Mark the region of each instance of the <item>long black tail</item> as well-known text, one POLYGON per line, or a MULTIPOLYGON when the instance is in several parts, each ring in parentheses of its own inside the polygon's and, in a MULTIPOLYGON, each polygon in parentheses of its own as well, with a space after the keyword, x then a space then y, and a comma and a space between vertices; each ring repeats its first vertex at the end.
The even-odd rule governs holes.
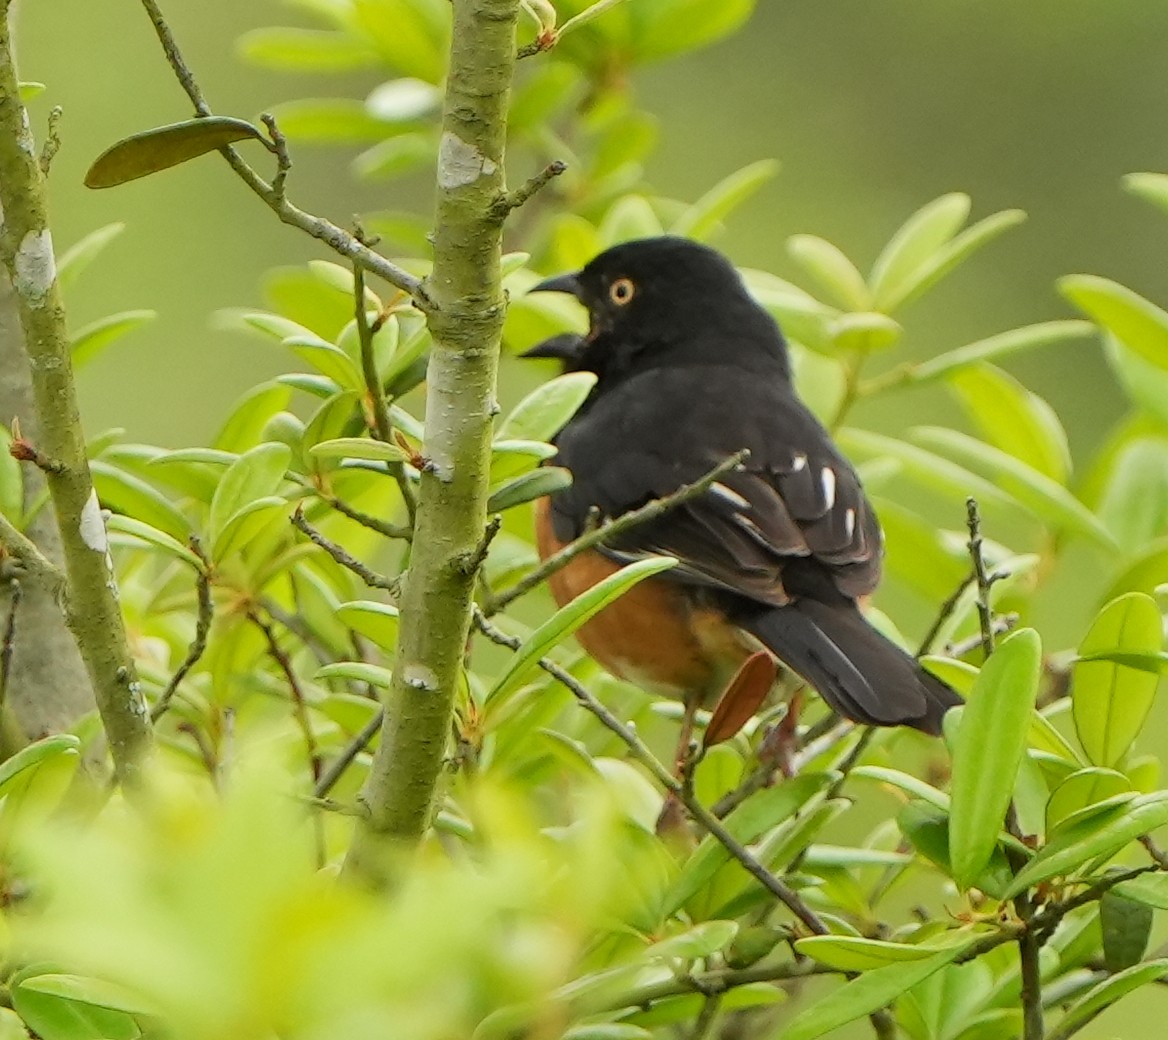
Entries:
POLYGON ((946 684, 925 671, 919 663, 870 626, 853 603, 828 604, 805 597, 788 606, 773 608, 739 620, 741 625, 760 639, 780 660, 814 687, 833 709, 853 721, 880 726, 906 725, 933 735, 940 734, 943 715, 950 708, 962 702, 960 696, 946 684))

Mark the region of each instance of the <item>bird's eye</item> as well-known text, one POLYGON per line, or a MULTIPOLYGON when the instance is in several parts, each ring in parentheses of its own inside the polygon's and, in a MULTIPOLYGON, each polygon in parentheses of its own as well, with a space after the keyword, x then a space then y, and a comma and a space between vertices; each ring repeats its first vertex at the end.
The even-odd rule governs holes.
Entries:
POLYGON ((620 278, 613 282, 609 289, 610 299, 619 306, 623 306, 629 303, 635 295, 635 284, 628 278, 620 278))

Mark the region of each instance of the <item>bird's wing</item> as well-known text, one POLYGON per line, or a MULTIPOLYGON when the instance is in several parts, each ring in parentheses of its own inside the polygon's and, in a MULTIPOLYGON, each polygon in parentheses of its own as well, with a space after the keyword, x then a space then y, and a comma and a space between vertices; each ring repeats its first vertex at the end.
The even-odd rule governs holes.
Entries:
POLYGON ((651 553, 674 555, 681 561, 673 576, 739 594, 761 603, 780 606, 801 595, 820 595, 825 589, 852 598, 871 592, 879 580, 882 551, 880 528, 852 467, 839 455, 826 432, 785 385, 761 385, 739 371, 695 374, 691 372, 660 372, 657 385, 621 387, 561 434, 559 463, 574 472, 574 485, 553 499, 552 511, 560 537, 577 537, 589 509, 598 508, 603 518, 613 518, 697 480, 743 447, 752 453, 743 467, 725 475, 702 494, 610 541, 606 551, 623 560, 651 553), (654 402, 688 400, 694 403, 685 416, 667 414, 654 402), (721 388, 713 407, 705 380, 714 378, 721 388))

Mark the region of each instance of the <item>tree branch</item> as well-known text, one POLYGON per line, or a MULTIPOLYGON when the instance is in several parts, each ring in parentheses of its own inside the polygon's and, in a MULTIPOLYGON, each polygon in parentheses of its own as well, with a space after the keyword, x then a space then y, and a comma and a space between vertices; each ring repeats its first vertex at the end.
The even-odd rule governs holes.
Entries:
MULTIPOLYGON (((35 406, 41 424, 39 449, 57 465, 45 476, 59 524, 69 588, 67 617, 88 670, 119 782, 133 782, 152 741, 147 710, 128 645, 113 575, 104 521, 90 477, 71 364, 64 309, 56 276, 44 181, 19 94, 11 45, 9 16, 0 17, 0 207, 3 213, 0 252, 15 291, 32 377, 35 406)), ((40 560, 25 551, 24 559, 33 559, 42 575, 49 573, 40 560)))
POLYGON ((154 723, 167 711, 180 683, 200 659, 205 651, 213 616, 213 603, 211 595, 210 563, 197 537, 191 536, 190 547, 199 559, 202 565, 196 576, 196 588, 198 608, 196 619, 196 631, 185 658, 173 675, 157 701, 151 713, 151 719, 154 723))

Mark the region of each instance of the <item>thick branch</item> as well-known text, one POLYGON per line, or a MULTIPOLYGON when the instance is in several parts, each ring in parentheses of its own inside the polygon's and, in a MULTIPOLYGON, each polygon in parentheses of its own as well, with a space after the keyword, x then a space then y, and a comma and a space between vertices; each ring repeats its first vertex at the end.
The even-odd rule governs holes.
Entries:
POLYGON ((35 404, 40 423, 38 450, 55 463, 45 475, 60 528, 69 587, 68 619, 90 675, 117 775, 120 781, 132 780, 151 742, 149 721, 119 607, 103 517, 91 482, 73 378, 64 311, 56 276, 42 173, 18 90, 7 17, 0 18, 0 207, 3 213, 0 250, 15 292, 31 370, 35 404))
POLYGON ((505 307, 501 276, 502 228, 491 207, 505 191, 503 171, 508 101, 514 69, 518 0, 454 0, 451 50, 438 161, 433 270, 423 286, 433 343, 427 374, 426 437, 423 452, 430 463, 421 474, 415 534, 401 601, 401 630, 380 742, 362 795, 370 817, 358 826, 344 871, 374 884, 388 881, 388 844, 417 842, 428 826, 438 777, 451 728, 454 700, 460 682, 476 577, 460 564, 474 556, 485 528, 489 461, 499 350, 505 307))

